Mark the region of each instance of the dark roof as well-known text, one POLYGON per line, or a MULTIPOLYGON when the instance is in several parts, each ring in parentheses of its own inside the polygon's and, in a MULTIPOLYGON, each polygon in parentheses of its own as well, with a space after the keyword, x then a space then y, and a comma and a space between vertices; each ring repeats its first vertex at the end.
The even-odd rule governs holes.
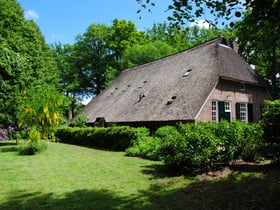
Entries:
POLYGON ((149 63, 131 68, 123 71, 117 79, 107 88, 102 93, 97 96, 85 107, 83 111, 88 117, 88 123, 94 123, 98 117, 105 118, 106 122, 129 122, 152 121, 193 120, 203 104, 221 77, 227 79, 242 81, 245 83, 260 85, 264 84, 245 61, 232 49, 225 45, 221 44, 222 37, 187 50, 149 63))

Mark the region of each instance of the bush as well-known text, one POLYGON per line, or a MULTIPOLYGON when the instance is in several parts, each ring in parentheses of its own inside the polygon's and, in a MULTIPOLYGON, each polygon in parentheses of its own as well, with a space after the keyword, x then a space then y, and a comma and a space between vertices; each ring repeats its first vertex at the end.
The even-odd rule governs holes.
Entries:
POLYGON ((78 145, 85 146, 114 150, 119 151, 123 151, 128 147, 132 146, 132 142, 136 139, 141 135, 149 135, 149 130, 146 128, 134 128, 127 126, 114 126, 106 128, 102 127, 89 127, 85 128, 69 127, 61 127, 57 129, 55 134, 57 138, 58 138, 60 142, 78 145))
POLYGON ((28 140, 24 142, 24 143, 20 145, 18 152, 19 152, 19 155, 33 155, 39 152, 41 152, 47 149, 47 145, 46 142, 41 142, 40 136, 41 136, 40 132, 35 129, 31 129, 28 133, 28 140))
POLYGON ((267 157, 272 158, 275 162, 279 162, 280 160, 280 108, 280 100, 276 100, 274 101, 266 101, 266 110, 263 115, 263 117, 261 123, 264 133, 264 137, 265 141, 267 144, 267 148, 265 154, 267 157))
POLYGON ((156 131, 155 136, 161 138, 159 147, 158 148, 160 155, 167 165, 179 167, 196 167, 207 170, 213 167, 218 163, 226 163, 237 158, 243 158, 246 160, 256 160, 259 156, 259 149, 262 144, 262 131, 260 126, 256 124, 249 125, 236 121, 230 123, 226 121, 223 121, 219 123, 201 123, 195 124, 180 124, 177 126, 168 126, 160 128, 156 131))
POLYGON ((83 112, 78 118, 73 121, 73 126, 76 127, 82 127, 80 128, 86 127, 87 120, 89 119, 87 117, 83 112))
POLYGON ((7 134, 5 129, 0 129, 0 141, 3 141, 7 139, 7 134))
POLYGON ((138 141, 134 141, 134 145, 130 147, 125 150, 127 156, 136 156, 152 160, 159 160, 161 159, 157 151, 157 149, 160 144, 160 139, 156 137, 146 136, 141 136, 136 140, 138 141))

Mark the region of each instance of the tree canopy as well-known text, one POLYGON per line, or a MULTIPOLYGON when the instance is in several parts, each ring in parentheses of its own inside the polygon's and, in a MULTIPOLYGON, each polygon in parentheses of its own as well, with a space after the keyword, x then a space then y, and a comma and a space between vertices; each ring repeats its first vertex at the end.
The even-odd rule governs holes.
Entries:
MULTIPOLYGON (((35 125, 35 121, 38 121, 38 115, 34 115, 27 111, 26 107, 30 107, 30 109, 34 110, 37 103, 44 103, 43 101, 42 95, 33 100, 31 97, 42 91, 50 90, 49 97, 55 97, 60 94, 59 90, 60 86, 59 81, 59 76, 55 61, 49 47, 45 42, 44 38, 40 30, 34 21, 24 19, 23 11, 16 0, 0 0, 1 9, 0 12, 0 25, 1 29, 0 34, 0 91, 0 127, 17 126, 30 126, 35 125)), ((49 117, 47 121, 51 121, 49 117)), ((40 125, 42 129, 42 122, 40 125)))

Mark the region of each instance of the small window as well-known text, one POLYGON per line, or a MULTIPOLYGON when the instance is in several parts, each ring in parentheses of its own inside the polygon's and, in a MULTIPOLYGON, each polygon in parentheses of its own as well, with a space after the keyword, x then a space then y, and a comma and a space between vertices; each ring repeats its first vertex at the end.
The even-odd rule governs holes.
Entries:
POLYGON ((249 123, 253 122, 253 104, 251 103, 242 102, 240 103, 236 103, 236 119, 242 121, 240 122, 249 123))
POLYGON ((225 105, 224 103, 225 108, 225 112, 231 112, 231 102, 229 101, 225 101, 225 105))
POLYGON ((147 82, 146 80, 142 82, 138 87, 139 88, 143 88, 144 86, 147 82))
POLYGON ((217 107, 218 109, 217 102, 219 101, 212 101, 212 121, 217 122, 218 122, 218 110, 217 107))
POLYGON ((190 73, 192 70, 193 69, 188 69, 183 75, 183 77, 187 77, 190 73))
POLYGON ((243 122, 247 123, 248 122, 247 117, 247 103, 240 103, 240 111, 239 109, 240 117, 240 121, 243 122))

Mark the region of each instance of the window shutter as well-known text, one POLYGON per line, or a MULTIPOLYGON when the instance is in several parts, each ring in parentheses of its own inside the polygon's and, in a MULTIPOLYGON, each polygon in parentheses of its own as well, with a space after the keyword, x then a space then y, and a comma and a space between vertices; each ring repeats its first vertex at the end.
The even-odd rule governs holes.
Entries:
POLYGON ((240 120, 240 103, 236 103, 236 119, 239 120, 240 120))
POLYGON ((253 122, 253 104, 252 103, 248 103, 247 105, 248 113, 248 121, 249 123, 253 122))
POLYGON ((218 101, 218 107, 219 121, 221 121, 221 119, 224 119, 225 113, 225 105, 224 101, 218 101))

